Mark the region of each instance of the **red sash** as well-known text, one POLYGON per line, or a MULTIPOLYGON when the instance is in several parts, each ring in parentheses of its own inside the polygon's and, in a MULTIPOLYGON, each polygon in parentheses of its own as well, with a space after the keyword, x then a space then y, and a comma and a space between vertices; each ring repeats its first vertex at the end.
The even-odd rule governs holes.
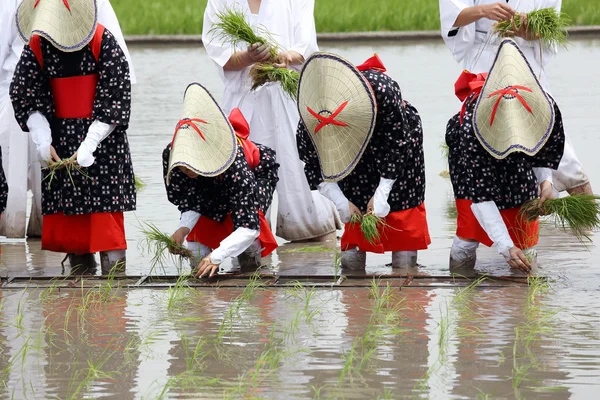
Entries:
MULTIPOLYGON (((511 208, 513 209, 501 210, 500 213, 507 227, 510 236, 516 246, 521 249, 527 249, 537 245, 539 238, 539 224, 538 220, 532 222, 527 220, 520 215, 520 208, 511 208)), ((494 244, 477 220, 471 209, 472 201, 461 199, 456 199, 456 206, 458 215, 457 220, 457 229, 456 234, 459 238, 476 240, 489 247, 494 244)))
MULTIPOLYGON (((221 242, 231 234, 234 230, 233 222, 229 214, 224 221, 220 222, 215 221, 202 215, 186 239, 189 241, 200 243, 212 249, 218 248, 221 242)), ((230 113, 229 120, 236 133, 239 142, 243 149, 246 158, 251 169, 253 169, 260 164, 260 152, 255 144, 248 140, 249 132, 249 125, 238 108, 234 108, 230 113)), ((264 257, 274 251, 278 246, 276 240, 262 211, 258 211, 260 223, 260 233, 258 238, 261 242, 262 256, 264 257)))
POLYGON ((127 249, 124 224, 124 217, 122 212, 107 212, 76 215, 66 215, 60 213, 44 215, 42 227, 42 249, 56 252, 73 253, 78 255, 106 251, 127 249))
POLYGON ((409 209, 390 213, 384 220, 384 224, 379 228, 380 240, 378 243, 372 244, 366 240, 360 228, 360 224, 353 224, 347 223, 341 239, 341 250, 343 251, 357 247, 363 251, 377 253, 383 253, 387 251, 410 251, 427 249, 428 245, 431 243, 426 216, 426 209, 424 203, 416 207, 409 209))
MULTIPOLYGON (((55 107, 55 115, 57 118, 64 119, 92 118, 94 101, 99 77, 97 73, 88 75, 50 79, 50 86, 55 107)), ((89 45, 91 51, 97 63, 98 62, 101 49, 102 38, 105 30, 103 26, 99 24, 89 45)), ((37 35, 32 35, 29 45, 42 69, 44 65, 44 62, 41 47, 40 37, 37 35)))

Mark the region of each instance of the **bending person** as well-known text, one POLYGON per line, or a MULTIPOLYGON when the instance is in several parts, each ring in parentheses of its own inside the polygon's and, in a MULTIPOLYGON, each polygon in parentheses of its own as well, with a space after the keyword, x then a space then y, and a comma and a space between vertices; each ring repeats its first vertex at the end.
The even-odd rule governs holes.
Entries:
POLYGON ((196 276, 213 276, 222 262, 229 257, 237 256, 242 271, 261 267, 261 257, 266 256, 277 248, 277 243, 263 214, 270 206, 277 181, 278 165, 275 161, 275 152, 267 147, 249 141, 249 126, 239 109, 234 109, 227 120, 220 108, 205 88, 195 82, 186 88, 183 117, 177 125, 172 141, 163 152, 163 167, 166 190, 169 201, 178 207, 181 212, 180 226, 172 237, 181 246, 187 235, 187 246, 196 256, 191 262, 193 268, 197 266, 196 276))
POLYGON ((301 158, 305 163, 305 173, 310 184, 333 202, 346 225, 341 241, 341 262, 344 269, 365 269, 367 252, 381 253, 392 251, 392 267, 415 267, 417 262, 417 251, 426 249, 430 243, 424 200, 425 188, 425 175, 422 126, 419 114, 411 104, 403 100, 399 85, 385 73, 385 68, 377 56, 356 67, 336 55, 324 53, 317 53, 307 60, 300 77, 298 103, 301 120, 298 128, 297 143, 301 158), (352 214, 360 216, 370 212, 384 220, 378 225, 379 239, 370 240, 364 236, 359 223, 351 223, 352 214))
POLYGON ((264 29, 271 33, 281 47, 279 55, 283 66, 297 69, 309 55, 318 50, 313 16, 314 0, 285 1, 235 0, 209 0, 204 15, 203 35, 206 52, 216 64, 225 87, 222 104, 225 112, 229 113, 234 108, 240 108, 250 126, 251 140, 274 149, 280 168, 279 173, 280 179, 277 185, 278 208, 276 234, 286 240, 297 241, 321 238, 335 231, 339 226, 334 206, 316 191, 311 192, 303 172, 303 167, 296 148, 295 133, 299 118, 295 103, 282 89, 279 83, 268 83, 254 91, 250 91, 251 84, 249 73, 252 64, 268 60, 270 48, 255 43, 246 50, 239 50, 215 37, 211 31, 218 18, 217 14, 228 7, 242 10, 251 26, 257 31, 264 29))

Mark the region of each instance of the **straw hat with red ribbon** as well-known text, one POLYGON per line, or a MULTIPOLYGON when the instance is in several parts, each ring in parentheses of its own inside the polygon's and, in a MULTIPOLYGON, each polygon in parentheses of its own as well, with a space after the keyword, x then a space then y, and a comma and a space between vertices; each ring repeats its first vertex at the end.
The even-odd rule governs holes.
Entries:
POLYGON ((15 21, 18 33, 24 42, 28 43, 32 35, 38 35, 45 38, 57 48, 66 52, 72 52, 80 50, 88 44, 92 39, 98 23, 98 13, 96 0, 23 0, 17 11, 15 21))
POLYGON ((474 126, 476 136, 484 148, 495 158, 502 159, 515 152, 522 152, 530 156, 537 154, 543 147, 549 138, 553 128, 555 117, 553 103, 541 86, 529 64, 517 44, 513 40, 507 39, 501 43, 495 60, 486 79, 474 111, 474 126))
POLYGON ((168 185, 171 172, 174 168, 183 166, 201 176, 208 177, 218 176, 229 168, 235 159, 237 148, 236 136, 233 128, 226 116, 206 88, 197 83, 191 83, 186 90, 184 98, 184 109, 182 119, 177 123, 172 141, 167 178, 168 185))
MULTIPOLYGON (((377 108, 376 98, 370 84, 357 67, 344 59, 334 54, 320 52, 314 54, 306 60, 299 78, 297 102, 301 118, 317 151, 325 181, 337 182, 347 176, 355 168, 366 148, 375 127, 377 108)), ((364 69, 374 69, 385 70, 378 57, 374 56, 363 65, 364 69)))

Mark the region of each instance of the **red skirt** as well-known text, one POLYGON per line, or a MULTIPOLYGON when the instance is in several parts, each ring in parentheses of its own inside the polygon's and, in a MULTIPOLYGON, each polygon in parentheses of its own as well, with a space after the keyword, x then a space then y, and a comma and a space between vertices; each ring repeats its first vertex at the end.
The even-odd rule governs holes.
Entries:
POLYGON ((66 215, 59 213, 43 216, 42 235, 42 249, 56 252, 71 253, 79 255, 104 251, 121 250, 127 249, 124 225, 124 216, 122 212, 108 212, 77 215, 66 215))
MULTIPOLYGON (((507 227, 510 236, 515 245, 521 249, 527 249, 537 245, 539 238, 539 221, 528 221, 519 214, 520 208, 511 208, 513 209, 501 210, 500 213, 507 227)), ((489 237, 477 220, 471 209, 472 201, 468 200, 456 199, 456 206, 458 215, 457 220, 457 228, 456 235, 461 238, 475 240, 489 247, 493 246, 493 242, 489 237)))
MULTIPOLYGON (((212 249, 218 248, 221 242, 229 236, 234 230, 233 222, 229 214, 221 223, 202 215, 188 236, 187 241, 200 243, 212 249)), ((259 211, 260 227, 260 233, 258 238, 261 243, 262 253, 262 257, 265 257, 274 251, 278 246, 275 238, 264 216, 263 212, 259 211)))
POLYGON ((421 205, 410 209, 394 212, 384 218, 385 223, 379 228, 380 240, 379 242, 372 244, 366 240, 360 228, 360 224, 353 224, 347 223, 341 239, 341 250, 343 251, 357 247, 363 251, 377 253, 383 253, 387 251, 409 251, 422 250, 426 249, 431 242, 427 222, 425 206, 423 202, 421 205))

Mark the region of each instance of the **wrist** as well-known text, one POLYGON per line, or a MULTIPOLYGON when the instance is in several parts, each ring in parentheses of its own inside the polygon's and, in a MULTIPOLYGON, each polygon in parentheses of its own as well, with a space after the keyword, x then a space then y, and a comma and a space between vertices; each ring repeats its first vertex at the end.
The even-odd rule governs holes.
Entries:
POLYGON ((487 5, 477 5, 479 6, 475 6, 476 10, 476 15, 479 21, 479 19, 487 18, 487 13, 486 11, 487 5))

